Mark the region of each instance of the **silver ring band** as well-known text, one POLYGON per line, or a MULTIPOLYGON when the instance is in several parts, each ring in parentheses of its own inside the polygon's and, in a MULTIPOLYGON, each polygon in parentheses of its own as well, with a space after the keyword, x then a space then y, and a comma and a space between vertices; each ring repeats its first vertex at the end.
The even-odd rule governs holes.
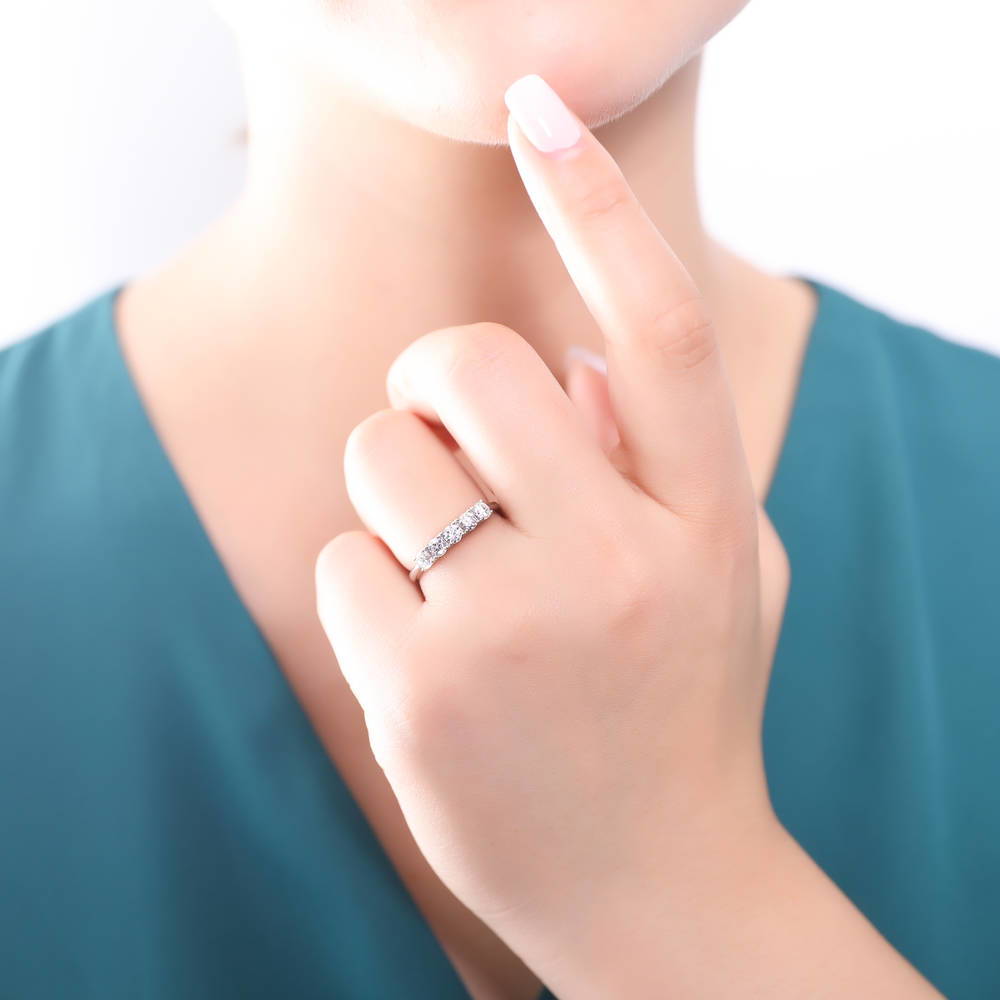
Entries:
POLYGON ((417 554, 409 578, 414 582, 450 548, 500 508, 498 502, 480 499, 447 525, 424 546, 417 554))

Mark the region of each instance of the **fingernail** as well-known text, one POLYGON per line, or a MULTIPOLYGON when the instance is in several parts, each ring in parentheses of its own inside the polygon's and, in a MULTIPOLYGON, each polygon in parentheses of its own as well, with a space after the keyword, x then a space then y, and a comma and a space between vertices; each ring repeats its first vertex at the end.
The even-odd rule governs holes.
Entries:
POLYGON ((569 148, 576 144, 582 134, 580 124, 553 89, 538 74, 529 74, 512 83, 505 93, 505 103, 518 125, 532 144, 541 152, 553 152, 569 148))
POLYGON ((565 362, 568 368, 569 363, 574 359, 582 361, 595 370, 605 375, 607 374, 607 368, 606 359, 600 355, 585 348, 579 345, 572 345, 566 349, 565 362))

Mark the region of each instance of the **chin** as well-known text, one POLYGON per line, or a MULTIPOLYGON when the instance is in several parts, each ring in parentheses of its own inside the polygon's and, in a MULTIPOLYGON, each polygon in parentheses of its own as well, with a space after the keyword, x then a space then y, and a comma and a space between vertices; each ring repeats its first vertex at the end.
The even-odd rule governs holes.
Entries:
POLYGON ((538 73, 553 87, 588 127, 594 129, 628 113, 657 90, 694 53, 682 52, 671 58, 658 57, 642 60, 597 49, 590 51, 558 52, 551 49, 535 53, 513 52, 510 59, 470 64, 455 58, 448 60, 447 71, 416 88, 386 86, 372 96, 384 112, 425 131, 461 142, 488 145, 504 145, 507 141, 507 111, 503 97, 508 86, 525 74, 538 73))
POLYGON ((444 16, 425 15, 419 37, 400 35, 384 55, 394 60, 385 73, 374 75, 379 84, 375 97, 384 110, 424 130, 464 142, 499 145, 507 142, 507 111, 502 98, 507 87, 524 74, 537 73, 548 81, 589 128, 597 128, 627 113, 661 87, 743 5, 732 0, 675 0, 653 3, 648 0, 549 0, 544 4, 515 0, 505 3, 468 3, 444 16))
POLYGON ((625 62, 625 72, 619 62, 605 63, 606 53, 596 54, 590 59, 554 57, 550 51, 531 60, 522 54, 501 66, 491 67, 487 73, 482 68, 442 82, 435 99, 427 101, 413 99, 390 106, 387 110, 423 130, 461 142, 486 145, 505 145, 507 141, 507 109, 504 102, 504 94, 508 86, 523 75, 534 72, 546 79, 588 127, 595 129, 626 114, 657 90, 681 63, 664 66, 659 62, 646 66, 625 62))
POLYGON ((507 141, 505 89, 528 72, 543 76, 590 128, 597 128, 629 112, 658 89, 746 4, 747 0, 527 0, 353 0, 294 0, 285 7, 274 0, 242 0, 235 8, 226 0, 215 0, 232 12, 228 18, 239 33, 254 34, 268 47, 283 35, 296 62, 334 77, 336 87, 424 131, 467 143, 502 145, 507 141))

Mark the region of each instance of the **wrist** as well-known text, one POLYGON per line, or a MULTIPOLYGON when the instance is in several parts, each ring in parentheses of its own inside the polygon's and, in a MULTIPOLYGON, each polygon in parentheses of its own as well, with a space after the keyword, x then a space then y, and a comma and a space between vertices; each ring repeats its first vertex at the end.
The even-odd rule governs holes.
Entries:
POLYGON ((689 841, 672 840, 653 865, 638 864, 624 868, 612 881, 595 889, 589 901, 567 924, 570 934, 561 938, 562 950, 553 954, 550 978, 557 994, 571 1000, 587 1000, 617 996, 661 998, 669 984, 671 995, 705 996, 703 970, 720 959, 719 946, 724 951, 752 939, 776 892, 787 884, 786 875, 801 849, 772 814, 709 831, 693 831, 689 841))
POLYGON ((733 829, 734 837, 708 838, 701 848, 670 854, 658 875, 651 871, 603 888, 578 919, 570 920, 557 948, 541 953, 535 970, 557 996, 570 1000, 604 1000, 609 997, 656 1000, 668 995, 688 998, 751 995, 775 998, 873 996, 905 1000, 941 1000, 941 995, 878 932, 773 816, 771 822, 733 829))
MULTIPOLYGON (((564 883, 557 903, 544 914, 508 914, 513 920, 495 929, 557 995, 572 1000, 605 999, 609 996, 663 997, 665 969, 671 969, 672 992, 681 966, 687 963, 699 938, 737 933, 736 921, 753 918, 752 908, 765 905, 775 876, 789 853, 802 851, 777 820, 765 792, 742 783, 739 796, 714 795, 698 807, 680 808, 679 797, 671 796, 671 817, 652 823, 627 846, 621 844, 609 863, 564 883), (685 952, 674 961, 672 951, 685 952)), ((676 995, 699 995, 682 989, 676 995)))

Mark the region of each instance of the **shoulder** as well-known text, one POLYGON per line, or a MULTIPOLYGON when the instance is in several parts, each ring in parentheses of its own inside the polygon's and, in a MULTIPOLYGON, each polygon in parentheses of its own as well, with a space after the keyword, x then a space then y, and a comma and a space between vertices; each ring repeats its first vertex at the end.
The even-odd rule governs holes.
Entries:
POLYGON ((1000 410, 1000 355, 960 342, 945 332, 929 326, 908 321, 860 296, 844 289, 813 280, 813 284, 820 296, 823 319, 846 356, 865 356, 866 367, 876 381, 882 381, 887 389, 893 386, 930 394, 923 400, 931 404, 955 396, 967 399, 969 403, 986 403, 1000 410))
POLYGON ((62 318, 0 349, 0 536, 9 561, 18 550, 27 558, 59 539, 61 531, 73 532, 75 519, 99 503, 106 480, 106 469, 118 446, 121 392, 115 363, 112 316, 113 289, 97 295, 62 318))
POLYGON ((54 433, 80 431, 80 418, 93 417, 92 403, 101 396, 103 384, 109 377, 108 338, 113 337, 112 306, 115 289, 102 292, 53 322, 0 349, 0 459, 7 463, 26 451, 37 451, 39 444, 54 433))
POLYGON ((822 355, 826 396, 841 395, 843 409, 853 411, 855 423, 868 439, 893 441, 906 448, 913 463, 943 462, 945 466, 959 464, 974 482, 1000 489, 1000 355, 961 342, 929 326, 910 322, 844 289, 818 283, 824 325, 822 355))
POLYGON ((1000 387, 1000 358, 987 351, 963 344, 928 326, 909 322, 849 292, 809 278, 819 297, 819 307, 801 371, 799 386, 780 461, 767 503, 772 520, 801 569, 817 556, 817 521, 837 540, 839 548, 827 554, 831 562, 852 558, 854 566, 869 565, 875 554, 913 550, 909 558, 935 568, 948 579, 972 581, 971 565, 984 569, 977 580, 986 581, 989 562, 1000 558, 1000 387))

